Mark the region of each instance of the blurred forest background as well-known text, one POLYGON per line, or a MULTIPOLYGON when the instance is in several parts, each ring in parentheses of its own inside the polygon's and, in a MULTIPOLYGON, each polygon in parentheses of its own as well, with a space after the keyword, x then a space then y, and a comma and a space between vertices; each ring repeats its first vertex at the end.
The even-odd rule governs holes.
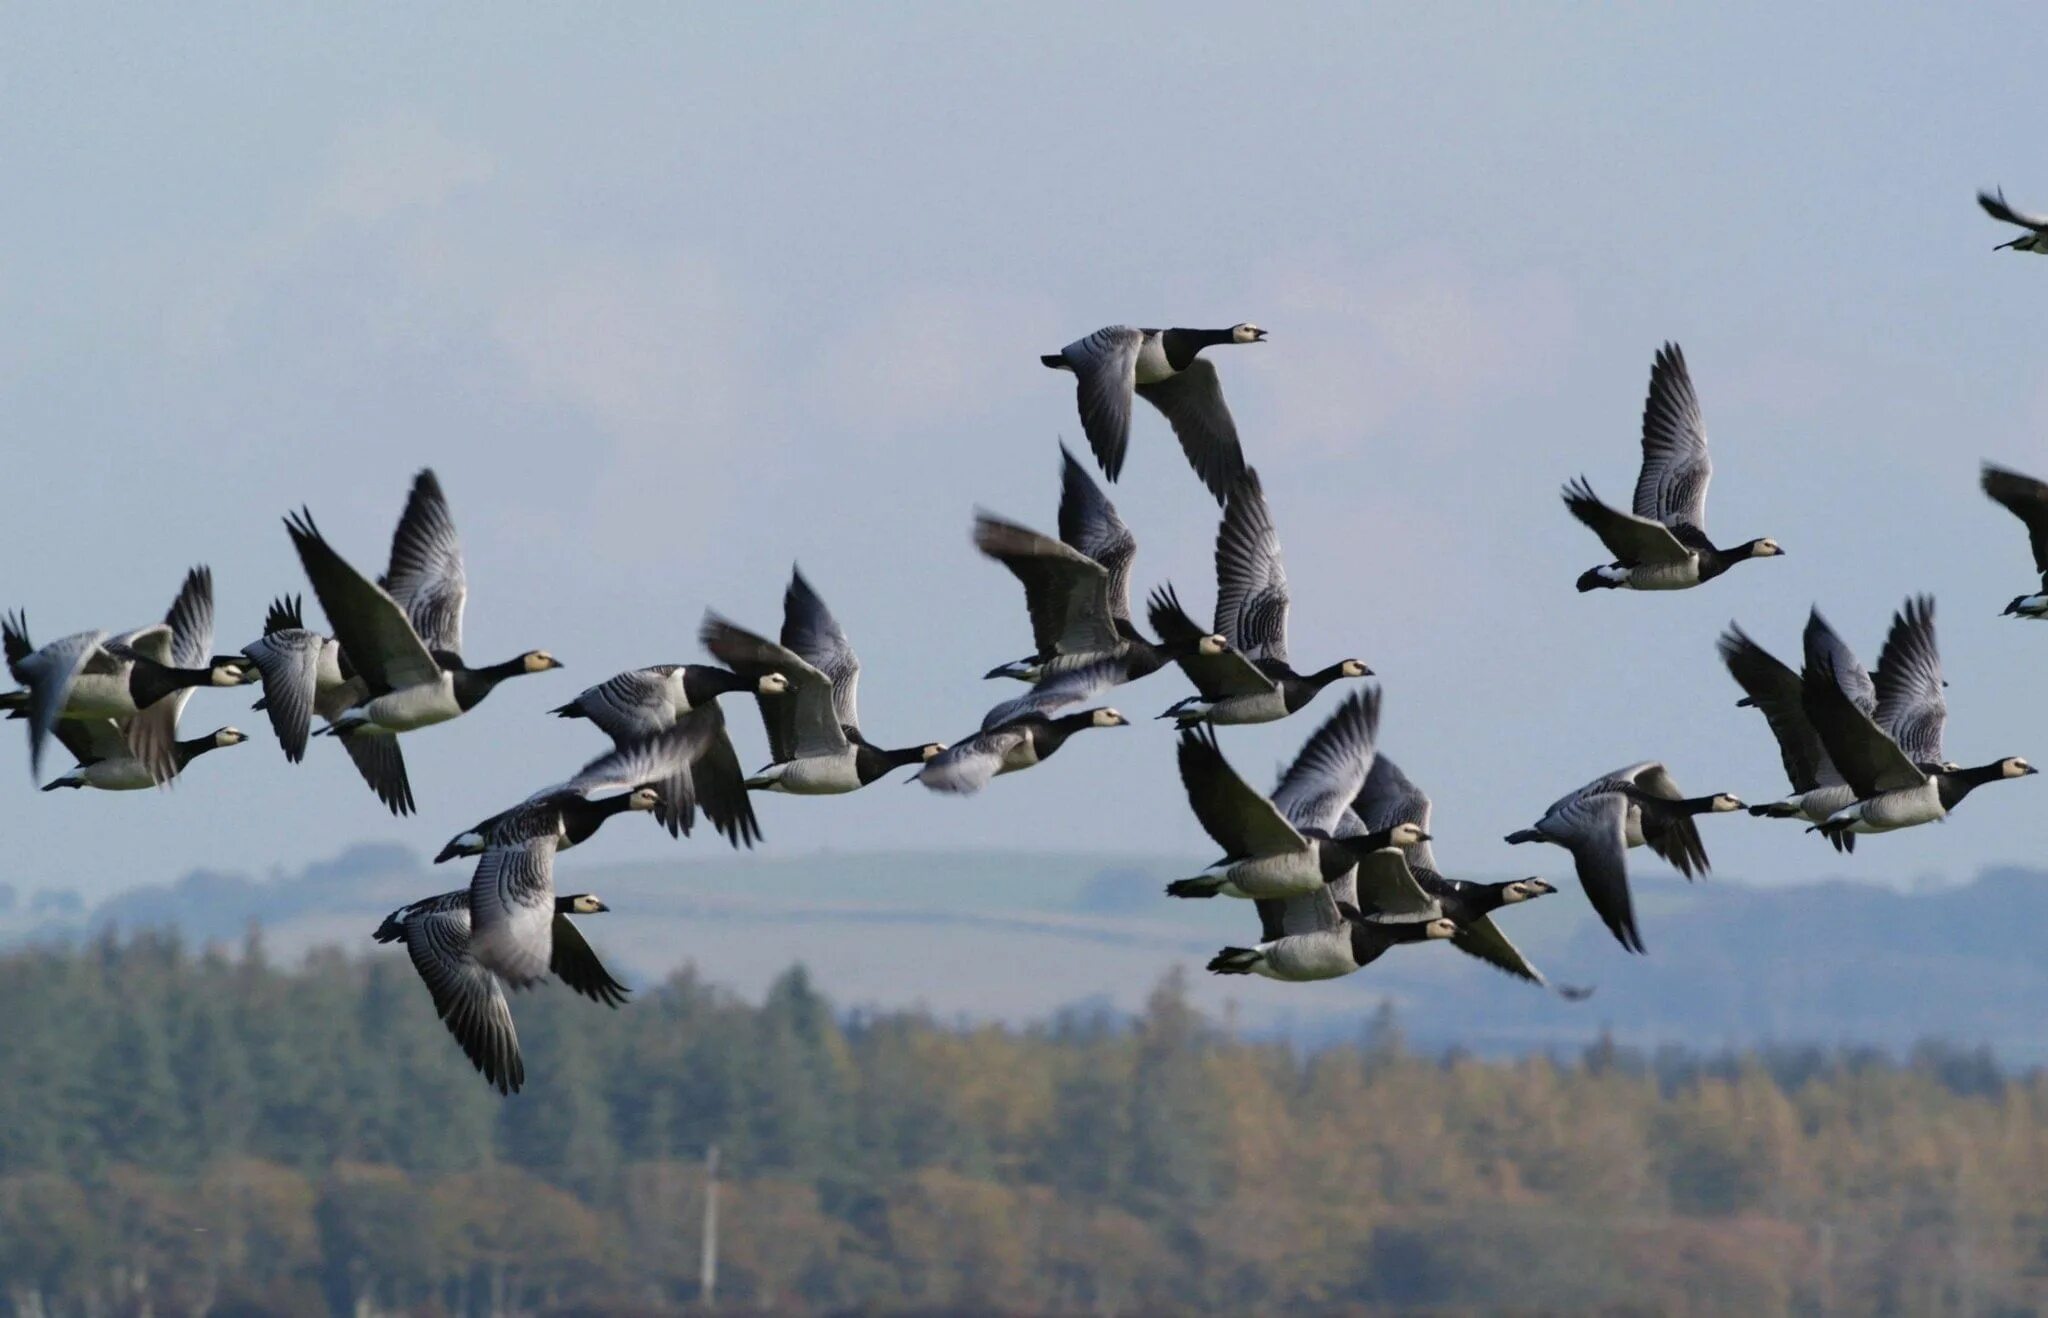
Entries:
POLYGON ((2048 1308, 2048 1078, 2002 1071, 1990 1054, 1926 1045, 1903 1057, 1851 1049, 1641 1053, 1604 1041, 1572 1055, 1493 1060, 1408 1046, 1391 1008, 1364 1020, 1353 1040, 1310 1049, 1244 1038, 1192 1007, 1178 972, 1162 980, 1141 1013, 1068 1012, 1034 1027, 952 1025, 920 1013, 839 1014, 800 967, 783 973, 758 1007, 679 972, 614 1013, 548 988, 517 1002, 530 1087, 510 1102, 487 1090, 451 1047, 404 959, 318 952, 292 969, 272 963, 254 934, 238 953, 192 951, 171 935, 102 936, 67 947, 22 948, 0 956, 0 1000, 9 1004, 0 1083, 0 1296, 16 1315, 311 1313, 668 1313, 697 1307, 706 1150, 721 1149, 719 1304, 727 1309, 1030 1312, 1548 1310, 1643 1312, 2022 1314, 2048 1308))

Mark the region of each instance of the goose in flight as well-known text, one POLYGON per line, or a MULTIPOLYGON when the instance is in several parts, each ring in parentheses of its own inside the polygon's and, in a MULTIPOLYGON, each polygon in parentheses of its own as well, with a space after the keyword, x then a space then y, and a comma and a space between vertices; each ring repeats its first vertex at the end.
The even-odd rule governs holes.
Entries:
POLYGON ((1108 326, 1040 358, 1046 367, 1075 374, 1080 421, 1101 468, 1111 483, 1119 480, 1129 439, 1133 395, 1142 396, 1168 419, 1190 464, 1220 503, 1245 467, 1239 438, 1223 396, 1215 366, 1200 355, 1207 347, 1264 342, 1268 333, 1253 324, 1241 323, 1226 329, 1141 329, 1122 325, 1108 326))
POLYGON ((189 570, 163 622, 110 636, 100 631, 77 632, 37 649, 29 639, 24 615, 16 611, 0 622, 0 647, 21 690, 0 694, 0 708, 28 721, 32 773, 39 778, 42 749, 59 719, 111 719, 118 722, 131 755, 142 762, 156 783, 165 782, 177 772, 175 727, 191 690, 200 686, 236 686, 248 680, 248 661, 239 655, 211 656, 214 608, 211 570, 202 565, 189 570))
POLYGON ((856 705, 860 663, 845 633, 800 570, 794 570, 784 598, 784 621, 779 644, 741 628, 713 611, 706 611, 699 638, 713 656, 735 672, 755 679, 776 672, 788 681, 786 692, 756 696, 770 743, 771 764, 746 781, 747 788, 803 795, 842 794, 860 789, 899 767, 929 761, 946 748, 935 742, 887 751, 872 745, 861 733, 856 705))
POLYGON ((1886 832, 1943 819, 1978 785, 2037 773, 2023 757, 2009 757, 1972 768, 1953 767, 1944 760, 1941 745, 1946 709, 1931 597, 1911 599, 1896 616, 1876 673, 1877 706, 1874 714, 1864 710, 1844 691, 1835 656, 1809 629, 1802 680, 1802 705, 1827 753, 1852 790, 1855 799, 1813 827, 1842 850, 1852 850, 1855 834, 1886 832))
POLYGON ((1261 899, 1255 903, 1261 922, 1261 941, 1253 947, 1223 947, 1206 966, 1217 975, 1256 975, 1285 982, 1308 982, 1343 977, 1371 963, 1395 946, 1438 939, 1454 939, 1459 931, 1454 921, 1445 917, 1403 921, 1367 918, 1356 905, 1338 900, 1336 884, 1288 899, 1261 899))
POLYGON ((1215 543, 1217 598, 1213 635, 1228 644, 1221 648, 1191 644, 1202 635, 1169 586, 1155 592, 1148 603, 1149 619, 1199 693, 1176 702, 1159 717, 1172 718, 1182 730, 1204 723, 1227 725, 1272 722, 1300 710, 1334 681, 1372 676, 1372 670, 1356 658, 1346 658, 1309 674, 1298 673, 1289 663, 1287 631, 1291 601, 1276 531, 1257 471, 1248 469, 1229 495, 1215 543))
MULTIPOLYGON (((477 1070, 502 1094, 516 1093, 524 1083, 524 1065, 502 981, 477 961, 471 951, 471 889, 461 889, 414 902, 389 914, 373 935, 378 944, 403 943, 444 1024, 477 1070)), ((629 990, 610 975, 570 916, 603 913, 610 909, 593 894, 583 893, 554 898, 549 930, 549 970, 575 992, 615 1009, 625 1001, 629 990)))
POLYGON ((990 515, 977 515, 974 539, 977 548, 1012 572, 1024 587, 1037 650, 1031 656, 995 667, 985 677, 1037 682, 1047 664, 1064 655, 1087 655, 1114 652, 1124 644, 1145 642, 1130 620, 1130 578, 1137 540, 1097 484, 1062 443, 1062 492, 1058 510, 1059 541, 1055 544, 1024 527, 990 515))
POLYGON ((1386 847, 1362 857, 1353 883, 1353 903, 1369 917, 1391 917, 1399 921, 1445 917, 1456 925, 1452 946, 1513 976, 1546 988, 1547 980, 1493 921, 1495 911, 1555 893, 1556 887, 1537 877, 1489 883, 1447 878, 1437 868, 1429 836, 1433 811, 1430 799, 1385 754, 1376 754, 1364 783, 1339 826, 1339 833, 1368 834, 1410 824, 1424 835, 1411 845, 1386 847))
POLYGON ((162 785, 180 775, 193 759, 212 750, 237 745, 247 740, 247 735, 232 727, 223 727, 204 737, 173 742, 171 778, 159 780, 148 765, 130 749, 127 739, 115 719, 59 720, 53 732, 77 762, 72 769, 43 785, 44 792, 65 788, 92 788, 117 791, 136 790, 162 785))
MULTIPOLYGON (((516 833, 526 827, 521 816, 540 813, 558 823, 557 851, 567 850, 590 838, 607 819, 628 811, 648 810, 673 836, 689 834, 698 804, 710 807, 697 793, 714 785, 721 795, 736 799, 746 825, 758 835, 737 768, 728 779, 724 774, 693 773, 693 767, 712 754, 724 735, 723 714, 715 703, 699 708, 665 731, 627 743, 590 761, 569 780, 541 789, 517 805, 481 821, 451 839, 434 858, 435 863, 482 854, 500 834, 516 833)), ((730 798, 722 804, 729 818, 736 806, 730 798)))
POLYGON ((471 667, 461 657, 461 629, 467 590, 460 546, 439 483, 430 469, 417 477, 394 539, 391 571, 378 583, 366 578, 331 548, 305 510, 286 518, 288 532, 334 632, 340 654, 364 685, 363 698, 340 712, 326 731, 345 739, 391 736, 455 719, 482 701, 504 680, 562 667, 549 653, 533 649, 495 666, 471 667))
POLYGON ((2012 249, 2021 252, 2048 253, 2048 218, 2015 210, 2005 201, 2001 188, 1994 192, 1978 192, 1979 205, 1994 219, 2020 227, 2026 231, 2006 242, 1997 245, 1993 250, 2012 249))
MULTIPOLYGON (((718 710, 717 697, 746 690, 761 696, 779 696, 788 690, 788 679, 776 671, 749 678, 720 667, 698 664, 666 664, 625 671, 583 691, 573 700, 551 711, 560 718, 586 718, 613 740, 620 751, 661 734, 700 709, 718 710)), ((720 713, 715 714, 716 729, 694 766, 686 764, 683 773, 697 776, 697 784, 689 789, 717 830, 736 847, 756 842, 762 837, 744 786, 745 776, 720 713)))
POLYGON ((1427 833, 1410 822, 1374 834, 1341 837, 1334 834, 1348 806, 1362 788, 1373 758, 1379 707, 1379 691, 1370 689, 1351 695, 1309 739, 1269 798, 1250 786, 1223 757, 1211 729, 1197 728, 1182 732, 1177 759, 1189 803, 1204 830, 1224 851, 1224 857, 1198 876, 1169 883, 1167 895, 1185 898, 1237 897, 1283 899, 1311 894, 1355 868, 1361 857, 1384 846, 1410 845, 1427 840, 1427 833))
POLYGON ((1984 493, 2019 518, 2026 527, 2036 570, 2041 574, 2042 590, 2016 597, 2004 608, 2003 615, 2035 619, 2048 618, 2048 483, 1986 462, 1982 467, 1981 482, 1984 493))
POLYGON ((1511 833, 1505 840, 1511 844, 1547 841, 1571 852, 1580 882, 1596 912, 1625 949, 1642 954, 1646 949, 1637 928, 1627 877, 1626 850, 1645 845, 1689 879, 1708 870, 1709 862, 1693 820, 1696 815, 1744 810, 1741 800, 1726 793, 1694 798, 1685 798, 1663 765, 1655 761, 1637 763, 1596 779, 1554 802, 1533 827, 1511 833))
POLYGON ((1113 708, 1099 707, 1056 716, 1038 712, 1026 713, 985 729, 965 741, 954 743, 925 763, 910 779, 940 793, 968 795, 978 792, 994 777, 1035 767, 1056 753, 1074 733, 1084 730, 1127 726, 1127 720, 1113 708))
MULTIPOLYGON (((1804 709, 1801 676, 1750 638, 1739 626, 1732 623, 1716 643, 1725 666, 1746 695, 1737 704, 1759 709, 1779 746, 1781 762, 1794 794, 1782 800, 1749 807, 1753 816, 1802 819, 1816 824, 1855 800, 1855 795, 1831 760, 1804 709)), ((1832 655, 1832 667, 1851 701, 1866 714, 1875 714, 1877 691, 1867 671, 1815 608, 1806 626, 1813 643, 1832 655)))
POLYGON ((1676 590, 1699 586, 1746 559, 1782 555, 1778 542, 1765 536, 1724 550, 1715 546, 1705 531, 1705 503, 1712 468, 1702 416, 1682 352, 1676 344, 1666 343, 1656 355, 1643 417, 1642 463, 1630 514, 1602 503, 1582 476, 1564 487, 1563 497, 1569 512, 1597 534, 1616 561, 1587 571, 1576 582, 1580 593, 1597 589, 1676 590))

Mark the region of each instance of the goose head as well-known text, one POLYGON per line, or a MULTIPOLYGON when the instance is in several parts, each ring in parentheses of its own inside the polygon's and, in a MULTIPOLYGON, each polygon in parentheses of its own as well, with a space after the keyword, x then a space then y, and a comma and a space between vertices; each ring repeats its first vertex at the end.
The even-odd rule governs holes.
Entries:
POLYGON ((637 788, 629 795, 625 808, 632 811, 652 811, 662 804, 662 795, 654 786, 644 785, 637 788))
POLYGON ((1781 546, 1772 538, 1765 537, 1749 541, 1747 548, 1749 557, 1766 557, 1781 556, 1784 552, 1781 546))
POLYGON ((947 746, 942 743, 927 743, 919 748, 919 758, 927 762, 935 758, 946 750, 947 746))
POLYGON ((1412 847, 1431 840, 1431 836, 1418 825, 1412 822, 1401 822, 1389 830, 1389 845, 1400 848, 1412 847))
POLYGON ((1251 323, 1238 323, 1230 329, 1231 341, 1237 344, 1244 344, 1265 341, 1268 337, 1266 331, 1251 323))
POLYGON ((210 739, 213 745, 218 748, 222 748, 240 744, 248 740, 248 735, 231 726, 225 726, 212 733, 210 739))
POLYGON ((1212 633, 1201 638, 1197 643, 1196 650, 1201 654, 1207 656, 1216 656, 1228 653, 1231 648, 1227 638, 1220 634, 1212 633))
POLYGON ((1731 794, 1721 793, 1710 798, 1709 812, 1722 813, 1741 811, 1747 808, 1743 801, 1731 794))
POLYGON ((789 689, 789 679, 781 672, 770 672, 761 676, 756 683, 757 692, 762 695, 774 696, 786 693, 789 689))
POLYGON ((210 659, 208 666, 208 680, 210 685, 217 687, 230 687, 242 685, 259 679, 260 675, 243 655, 217 656, 210 659))
POLYGON ((1348 658, 1339 662, 1338 669, 1341 676, 1347 678, 1361 678, 1373 676, 1372 670, 1361 660, 1353 658, 1348 658))
POLYGON ((558 899, 558 908, 565 913, 584 915, 608 912, 610 908, 594 894, 583 893, 564 896, 558 899))
POLYGON ((1090 712, 1090 726, 1100 728, 1127 726, 1128 720, 1113 708, 1103 707, 1090 712))
POLYGON ((2000 776, 2004 778, 2018 778, 2035 774, 2039 771, 2022 757, 2010 757, 2000 761, 2000 776))
POLYGON ((1431 940, 1454 938, 1458 931, 1458 927, 1454 921, 1448 918, 1438 918, 1427 922, 1423 932, 1423 938, 1431 940))
POLYGON ((1502 888, 1502 900, 1504 904, 1513 904, 1534 899, 1541 896, 1556 893, 1556 887, 1538 878, 1531 877, 1527 879, 1508 883, 1502 888))
POLYGON ((535 650, 524 653, 518 661, 523 671, 529 675, 563 667, 562 663, 543 650, 535 650))

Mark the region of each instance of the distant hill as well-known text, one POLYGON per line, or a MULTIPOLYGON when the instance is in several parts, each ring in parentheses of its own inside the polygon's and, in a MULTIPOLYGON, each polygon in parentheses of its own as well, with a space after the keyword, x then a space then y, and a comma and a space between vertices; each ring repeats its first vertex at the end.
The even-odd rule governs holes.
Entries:
MULTIPOLYGON (((1196 1000, 1247 1028, 1313 1041, 1355 1034, 1383 999, 1396 1001, 1411 1039, 1488 1053, 1582 1046, 1604 1030, 1633 1044, 1858 1043, 1901 1049, 1925 1037, 1989 1044, 2009 1062, 2048 1062, 2048 1033, 2038 1025, 2048 983, 2041 929, 2048 924, 2048 872, 1999 868, 1957 888, 1915 893, 1835 882, 1764 889, 1720 879, 1687 886, 1654 874, 1637 884, 1649 956, 1622 954, 1568 881, 1562 894, 1505 914, 1502 925, 1556 981, 1595 986, 1592 999, 1575 1004, 1516 982, 1444 948, 1400 949, 1356 977, 1314 987, 1196 976, 1196 1000)), ((1191 857, 917 852, 765 859, 694 852, 675 863, 562 865, 563 888, 600 892, 616 909, 590 925, 601 952, 643 982, 690 963, 707 978, 756 997, 782 968, 802 960, 850 1007, 921 1005, 941 1015, 1023 1022, 1080 1002, 1133 1011, 1169 965, 1199 966, 1221 944, 1251 940, 1257 928, 1245 903, 1166 901, 1159 889, 1189 869, 1191 857)), ((384 912, 414 897, 465 883, 467 866, 429 867, 404 848, 365 845, 273 881, 205 870, 120 895, 79 916, 34 926, 34 937, 106 928, 174 927, 195 941, 239 942, 254 923, 275 955, 328 943, 372 954, 369 932, 384 912)))

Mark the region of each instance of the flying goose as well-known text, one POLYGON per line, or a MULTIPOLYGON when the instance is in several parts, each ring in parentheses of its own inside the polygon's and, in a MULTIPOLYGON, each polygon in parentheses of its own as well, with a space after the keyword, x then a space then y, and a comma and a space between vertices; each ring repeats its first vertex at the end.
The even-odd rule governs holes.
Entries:
POLYGON ((1979 205, 1994 219, 2018 226, 2027 231, 2005 243, 1998 244, 1993 250, 2013 249, 2021 252, 2048 253, 2048 218, 2014 210, 2006 201, 2000 188, 1994 193, 1978 192, 1979 205))
MULTIPOLYGON (((1817 824, 1856 798, 1830 759, 1803 707, 1801 676, 1765 650, 1732 622, 1717 644, 1725 666, 1746 695, 1737 705, 1758 708, 1779 745, 1782 763, 1794 794, 1786 799, 1749 807, 1752 816, 1798 818, 1817 824)), ((1852 702, 1866 714, 1875 714, 1878 696, 1870 675, 1815 608, 1806 627, 1813 644, 1825 648, 1833 657, 1831 666, 1852 702)))
MULTIPOLYGON (((470 950, 477 963, 516 989, 530 987, 551 972, 556 959, 556 916, 559 910, 553 879, 554 857, 569 828, 562 815, 576 808, 568 797, 558 797, 512 810, 492 827, 487 845, 474 870, 468 892, 471 927, 470 950)), ((627 809, 649 809, 658 793, 643 786, 629 795, 627 809)))
POLYGON ((1941 741, 1946 711, 1931 597, 1912 598, 1896 616, 1876 673, 1877 706, 1874 715, 1860 708, 1845 691, 1836 667, 1839 658, 1809 628, 1802 681, 1802 705, 1826 751, 1854 793, 1854 800, 1814 826, 1841 850, 1852 850, 1854 834, 1892 831, 1942 819, 1975 788, 1989 782, 2027 776, 2037 772, 2023 757, 2009 757, 1972 768, 1951 767, 1942 757, 1941 741))
POLYGON ((1057 716, 1031 711, 986 728, 967 740, 950 745, 923 765, 910 779, 938 792, 967 795, 980 791, 993 777, 1034 767, 1055 754, 1074 733, 1085 729, 1127 726, 1127 720, 1113 708, 1100 707, 1057 716))
POLYGON ((381 585, 366 578, 336 553, 304 510, 285 519, 290 536, 332 626, 342 654, 366 685, 366 698, 339 714, 326 731, 344 738, 394 735, 451 720, 479 704, 503 680, 562 667, 546 651, 531 650, 495 666, 471 667, 461 657, 461 626, 466 590, 461 554, 439 485, 431 470, 420 472, 394 541, 392 570, 381 585))
POLYGON ((1643 457, 1631 513, 1624 513, 1601 502, 1583 476, 1564 486, 1563 497, 1570 512, 1598 535, 1617 561, 1588 570, 1578 578, 1577 589, 1680 590, 1700 585, 1748 558, 1777 556, 1784 552, 1772 538, 1758 538, 1728 549, 1717 548, 1706 534, 1704 508, 1712 468, 1702 416, 1682 352, 1676 344, 1666 342, 1656 355, 1643 417, 1641 446, 1643 457))
POLYGON ((1371 963, 1395 945, 1457 937, 1456 922, 1444 917, 1399 921, 1367 918, 1357 906, 1338 901, 1331 886, 1285 900, 1262 899, 1255 903, 1261 920, 1261 942, 1253 948, 1225 947, 1207 964, 1208 971, 1221 975, 1255 974, 1285 982, 1306 982, 1343 977, 1371 963))
POLYGON ((946 748, 935 742, 890 751, 873 746, 860 732, 857 708, 859 661, 844 632, 800 570, 794 570, 786 592, 780 645, 739 627, 714 611, 706 611, 699 638, 711 654, 737 673, 754 678, 777 672, 788 680, 786 692, 756 696, 770 743, 772 763, 745 782, 747 788, 803 795, 842 794, 860 789, 898 767, 930 760, 946 748))
POLYGON ((566 850, 588 839, 608 819, 627 810, 649 810, 673 837, 691 831, 700 791, 714 788, 723 799, 721 812, 759 834, 736 766, 731 774, 693 773, 692 766, 710 756, 724 736, 723 714, 715 703, 699 708, 665 731, 623 745, 590 761, 569 780, 538 790, 520 804, 487 818, 452 838, 434 858, 435 863, 484 853, 500 835, 519 834, 526 826, 523 816, 539 814, 558 823, 557 851, 566 850))
POLYGON ((1571 851, 1580 882, 1595 910, 1625 949, 1642 954, 1646 949, 1637 928, 1627 878, 1626 849, 1645 845, 1689 879, 1708 870, 1709 863, 1692 817, 1697 815, 1742 810, 1745 804, 1729 793, 1686 799, 1660 762, 1640 762, 1596 779, 1553 803, 1533 827, 1508 834, 1507 843, 1549 842, 1571 851))
MULTIPOLYGON (((574 700, 551 711, 558 717, 588 719, 623 749, 666 731, 698 709, 717 709, 717 696, 746 690, 764 696, 779 696, 788 690, 788 679, 777 671, 746 678, 725 668, 699 664, 664 664, 622 672, 580 693, 574 700)), ((735 846, 750 846, 762 837, 744 788, 745 775, 719 714, 716 731, 694 767, 685 765, 684 775, 701 774, 701 782, 692 790, 716 829, 735 846)))
POLYGON ((1222 755, 1211 728, 1195 728, 1182 732, 1177 756, 1183 783, 1196 818, 1226 854, 1201 875, 1168 884, 1167 895, 1185 898, 1237 897, 1281 899, 1309 894, 1349 872, 1363 855, 1388 845, 1410 845, 1428 838, 1421 828, 1408 822, 1369 836, 1333 837, 1346 808, 1361 789, 1372 760, 1379 707, 1379 691, 1370 689, 1351 695, 1308 740, 1269 798, 1250 787, 1222 755))
POLYGON ((1141 329, 1120 325, 1106 327, 1040 358, 1047 367, 1076 375, 1079 413, 1086 436, 1106 477, 1114 483, 1122 471, 1129 435, 1133 393, 1146 398, 1167 418, 1194 470, 1221 503, 1244 467, 1240 443, 1213 364, 1198 355, 1208 346, 1264 342, 1266 331, 1242 322, 1225 330, 1141 329))
MULTIPOLYGON (((337 640, 305 628, 301 599, 283 596, 271 603, 263 636, 242 651, 261 673, 265 692, 257 707, 267 711, 287 758, 295 763, 303 759, 315 712, 330 725, 371 696, 367 682, 343 656, 337 640)), ((453 526, 437 479, 425 471, 416 478, 394 532, 388 567, 380 583, 407 593, 398 601, 410 618, 414 595, 423 601, 424 626, 451 626, 459 634, 460 600, 455 601, 453 624, 437 620, 448 612, 450 568, 458 589, 463 574, 453 526)), ((402 751, 395 737, 365 736, 338 739, 365 782, 393 814, 408 814, 415 808, 402 751)))
POLYGON ((189 570, 163 622, 111 636, 99 631, 74 633, 37 650, 29 640, 24 614, 17 612, 0 621, 0 641, 10 672, 23 689, 0 694, 0 707, 28 721, 32 772, 39 776, 42 748, 59 718, 119 720, 131 753, 142 760, 157 782, 176 774, 175 726, 189 692, 199 686, 236 686, 247 680, 247 661, 241 656, 210 656, 213 627, 213 589, 210 569, 202 565, 189 570))
POLYGON ((1059 538, 1064 545, 1102 569, 1101 582, 1077 565, 1065 569, 1060 563, 1014 565, 1005 563, 1024 585, 1038 649, 1033 655, 995 667, 984 676, 1035 682, 1042 676, 1044 665, 1063 652, 1057 643, 1070 630, 1069 610, 1079 611, 1078 630, 1090 643, 1101 644, 1090 611, 1099 597, 1117 635, 1126 639, 1143 639, 1131 623, 1129 583, 1137 546, 1135 537, 1104 493, 1062 442, 1062 492, 1058 510, 1059 538), (1041 615, 1052 638, 1041 634, 1041 615))
MULTIPOLYGON (((58 721, 54 734, 78 761, 72 769, 43 785, 42 791, 89 787, 105 790, 139 790, 171 781, 159 778, 131 749, 118 723, 110 718, 58 721)), ((172 742, 172 779, 181 774, 192 760, 209 751, 242 743, 248 737, 234 727, 221 727, 205 737, 172 742)))
POLYGON ((1338 832, 1364 834, 1412 824, 1424 837, 1408 846, 1390 846, 1361 858, 1353 883, 1355 905, 1369 916, 1390 915, 1398 919, 1446 917, 1458 927, 1451 941, 1458 949, 1541 987, 1548 981, 1492 921, 1494 911, 1556 892, 1554 886, 1539 878, 1487 883, 1447 878, 1437 868, 1429 838, 1433 809, 1429 798, 1385 754, 1376 754, 1363 786, 1347 812, 1338 832))
POLYGON ((2016 597, 2003 610, 2003 615, 2039 619, 2048 617, 2048 483, 1986 462, 1982 467, 1981 484, 1985 493, 2021 520, 2026 525, 2036 569, 2041 573, 2042 591, 2016 597))
POLYGON ((1201 635, 1169 586, 1151 596, 1148 612, 1151 623, 1200 694, 1177 701, 1159 717, 1172 717, 1181 730, 1200 724, 1244 724, 1277 721, 1304 707, 1334 680, 1372 676, 1372 670, 1358 659, 1344 659, 1308 675, 1298 674, 1287 660, 1287 630, 1290 601, 1278 538, 1257 472, 1247 468, 1226 502, 1215 545, 1217 592, 1214 633, 1228 643, 1225 649, 1189 645, 1190 638, 1201 635))
MULTIPOLYGON (((471 890, 461 889, 414 902, 389 914, 372 937, 379 943, 404 942, 417 973, 428 988, 439 1016, 475 1067, 502 1094, 517 1092, 524 1083, 524 1066, 502 982, 475 959, 471 949, 471 890)), ((616 1009, 630 992, 607 972, 570 916, 603 913, 610 909, 592 893, 555 897, 550 932, 550 971, 573 991, 616 1009)))

